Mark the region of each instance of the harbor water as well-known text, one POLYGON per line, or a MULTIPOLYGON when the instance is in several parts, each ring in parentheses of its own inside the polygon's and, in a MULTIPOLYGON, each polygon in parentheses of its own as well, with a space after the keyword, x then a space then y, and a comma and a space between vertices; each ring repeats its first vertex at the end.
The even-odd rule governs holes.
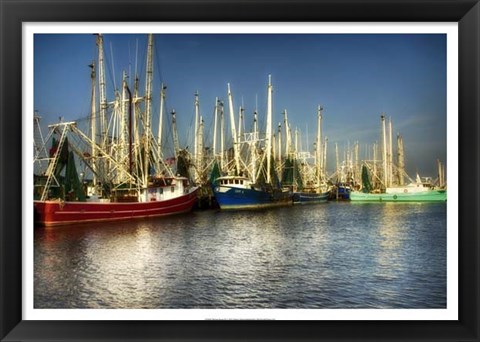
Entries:
POLYGON ((85 224, 51 228, 36 227, 34 235, 34 308, 218 308, 244 309, 269 308, 446 308, 446 216, 446 203, 366 203, 330 202, 323 204, 287 207, 258 211, 227 212, 216 210, 197 211, 177 216, 108 223, 85 224))

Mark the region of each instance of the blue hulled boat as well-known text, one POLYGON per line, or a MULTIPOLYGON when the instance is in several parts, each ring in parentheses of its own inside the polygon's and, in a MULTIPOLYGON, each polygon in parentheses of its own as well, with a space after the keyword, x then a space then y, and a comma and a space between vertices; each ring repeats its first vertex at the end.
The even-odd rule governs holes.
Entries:
POLYGON ((266 186, 261 187, 257 185, 252 184, 248 178, 241 176, 224 176, 216 179, 213 189, 217 202, 222 210, 256 209, 292 205, 292 194, 290 191, 266 186))

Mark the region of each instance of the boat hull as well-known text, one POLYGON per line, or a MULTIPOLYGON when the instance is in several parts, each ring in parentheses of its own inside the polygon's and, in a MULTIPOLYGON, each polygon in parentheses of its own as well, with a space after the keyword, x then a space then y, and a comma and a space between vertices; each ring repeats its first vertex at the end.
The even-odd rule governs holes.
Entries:
POLYGON ((353 192, 350 193, 350 200, 353 201, 376 202, 445 202, 447 199, 445 190, 432 190, 428 191, 425 191, 413 193, 383 193, 375 194, 371 193, 353 192))
POLYGON ((294 204, 308 204, 323 203, 328 201, 329 193, 330 192, 318 193, 317 193, 295 192, 294 192, 293 196, 293 200, 294 204))
POLYGON ((126 203, 116 202, 111 203, 103 202, 84 202, 34 201, 34 208, 35 224, 45 226, 53 226, 66 225, 78 223, 125 220, 140 218, 172 215, 187 212, 191 210, 196 202, 198 189, 196 187, 186 194, 175 198, 161 201, 141 202, 130 202, 126 203))
POLYGON ((291 192, 276 191, 272 192, 252 189, 243 189, 225 186, 217 186, 212 189, 221 210, 232 210, 253 209, 257 209, 282 206, 288 206, 293 204, 291 192))

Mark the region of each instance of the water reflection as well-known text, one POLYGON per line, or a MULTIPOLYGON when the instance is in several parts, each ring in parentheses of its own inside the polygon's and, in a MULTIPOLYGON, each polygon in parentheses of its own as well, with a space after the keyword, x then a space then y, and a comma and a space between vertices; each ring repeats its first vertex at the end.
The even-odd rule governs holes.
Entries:
POLYGON ((431 206, 375 204, 353 205, 346 203, 329 203, 324 205, 292 207, 254 212, 223 212, 215 211, 195 212, 188 215, 117 223, 76 226, 35 230, 35 306, 48 308, 59 307, 108 308, 271 308, 446 307, 446 209, 444 205, 431 206))

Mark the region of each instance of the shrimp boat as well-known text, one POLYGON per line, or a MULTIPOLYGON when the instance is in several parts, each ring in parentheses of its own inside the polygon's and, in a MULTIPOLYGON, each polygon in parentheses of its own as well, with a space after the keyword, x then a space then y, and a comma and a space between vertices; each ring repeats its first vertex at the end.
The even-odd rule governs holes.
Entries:
MULTIPOLYGON (((67 225, 79 223, 122 220, 178 214, 191 211, 192 208, 196 201, 196 189, 186 190, 182 189, 182 179, 172 179, 172 186, 175 187, 175 193, 182 194, 168 199, 156 199, 146 202, 134 202, 134 196, 117 197, 111 200, 107 199, 96 201, 65 201, 61 199, 52 199, 44 201, 38 200, 34 200, 34 212, 35 224, 42 226, 54 226, 67 225)), ((165 188, 160 187, 152 189, 148 189, 148 192, 152 191, 161 192, 165 188)))
MULTIPOLYGON (((82 201, 64 201, 61 199, 53 199, 44 201, 38 200, 34 200, 34 212, 35 224, 42 226, 53 226, 68 225, 78 223, 106 221, 124 220, 149 217, 164 216, 189 212, 192 208, 196 201, 196 190, 190 189, 170 199, 164 199, 154 200, 147 202, 134 202, 133 196, 128 196, 128 202, 123 202, 121 196, 111 200, 80 202, 82 201)), ((182 191, 181 186, 176 186, 184 180, 172 180, 175 188, 177 188, 176 193, 182 191)), ((160 187, 152 190, 161 192, 164 189, 160 187)))
POLYGON ((290 192, 281 189, 265 186, 262 187, 254 184, 248 178, 240 176, 225 176, 217 178, 216 186, 214 186, 214 193, 221 210, 236 209, 254 209, 292 205, 292 196, 290 192))
MULTIPOLYGON (((376 202, 446 202, 447 198, 447 192, 444 177, 444 172, 442 164, 438 160, 439 172, 439 177, 437 187, 430 182, 422 181, 417 173, 415 182, 413 180, 408 184, 404 184, 404 161, 403 138, 398 134, 397 141, 398 166, 394 174, 394 169, 392 145, 392 127, 390 119, 389 127, 388 140, 385 124, 385 117, 382 113, 381 119, 382 123, 383 147, 383 169, 380 176, 374 171, 374 176, 377 180, 381 180, 382 186, 374 188, 371 183, 368 164, 362 165, 362 189, 350 192, 350 201, 376 202)), ((377 170, 376 165, 373 165, 374 170, 377 170)))
MULTIPOLYGON (((293 192, 293 204, 308 204, 323 203, 327 202, 329 193, 327 184, 324 181, 325 178, 322 166, 323 159, 322 154, 323 150, 316 150, 316 154, 313 158, 309 151, 298 151, 299 132, 296 128, 294 139, 292 139, 288 119, 287 109, 283 111, 284 118, 285 136, 285 150, 286 156, 282 159, 281 139, 282 135, 281 125, 279 123, 278 136, 279 141, 278 156, 279 169, 283 169, 282 176, 282 185, 293 192), (295 139, 295 143, 291 142, 295 139), (314 158, 314 162, 310 161, 314 158)), ((321 140, 321 112, 322 108, 318 106, 318 122, 317 139, 316 146, 321 140)))
POLYGON ((382 202, 380 201, 389 202, 444 202, 447 200, 446 189, 437 189, 433 186, 431 184, 422 182, 418 176, 416 181, 405 186, 387 187, 384 192, 365 193, 358 191, 354 191, 350 193, 350 199, 353 201, 367 201, 382 202))
POLYGON ((52 226, 67 225, 79 223, 122 220, 178 214, 191 211, 197 199, 197 188, 189 187, 188 178, 178 177, 167 177, 160 179, 153 179, 153 183, 146 189, 139 192, 135 189, 116 189, 110 198, 92 196, 82 201, 79 197, 70 197, 66 201, 61 195, 57 198, 51 197, 46 200, 34 200, 34 212, 35 224, 43 226, 52 226))
POLYGON ((267 114, 267 121, 264 150, 259 153, 257 144, 259 140, 256 125, 257 122, 255 113, 254 128, 254 132, 249 135, 248 143, 250 144, 251 159, 249 163, 250 167, 242 171, 240 158, 240 145, 243 143, 239 141, 235 127, 232 96, 228 84, 228 93, 230 112, 230 120, 233 140, 234 168, 229 174, 222 176, 212 174, 212 189, 221 210, 259 209, 264 208, 292 205, 292 192, 281 187, 275 170, 273 158, 271 154, 272 148, 272 89, 271 78, 269 75, 267 114), (259 167, 257 165, 257 160, 261 161, 259 167))
MULTIPOLYGON (((191 185, 188 178, 175 175, 170 165, 164 160, 161 148, 161 123, 158 129, 158 140, 154 137, 151 128, 151 103, 153 64, 153 35, 148 35, 147 70, 145 96, 138 96, 138 77, 136 78, 134 96, 130 93, 124 72, 121 92, 116 91, 116 99, 111 103, 107 103, 106 97, 102 34, 97 36, 100 95, 100 110, 98 110, 96 100, 96 75, 95 64, 91 64, 92 94, 92 106, 90 120, 90 137, 79 128, 77 122, 61 122, 49 126, 49 133, 44 142, 41 136, 41 143, 35 142, 34 171, 34 220, 36 225, 47 226, 68 225, 78 223, 122 220, 179 214, 190 211, 196 202, 198 188, 191 185), (85 172, 78 173, 80 166, 85 172), (101 127, 97 132, 97 124, 101 127), (140 104, 144 105, 141 111, 140 104)), ((37 115, 34 120, 36 124, 35 137, 40 130, 37 115)), ((163 102, 161 102, 159 123, 162 121, 163 102)), ((162 101, 164 88, 162 85, 162 101)))
MULTIPOLYGON (((325 182, 325 175, 326 151, 323 149, 326 148, 326 143, 322 146, 322 140, 321 136, 322 132, 322 107, 318 105, 317 116, 317 129, 316 150, 314 174, 309 177, 309 173, 304 172, 303 177, 306 181, 306 184, 301 186, 294 191, 293 198, 294 204, 307 204, 324 203, 328 201, 329 191, 327 184, 325 182)), ((302 163, 305 165, 308 163, 302 163)))

